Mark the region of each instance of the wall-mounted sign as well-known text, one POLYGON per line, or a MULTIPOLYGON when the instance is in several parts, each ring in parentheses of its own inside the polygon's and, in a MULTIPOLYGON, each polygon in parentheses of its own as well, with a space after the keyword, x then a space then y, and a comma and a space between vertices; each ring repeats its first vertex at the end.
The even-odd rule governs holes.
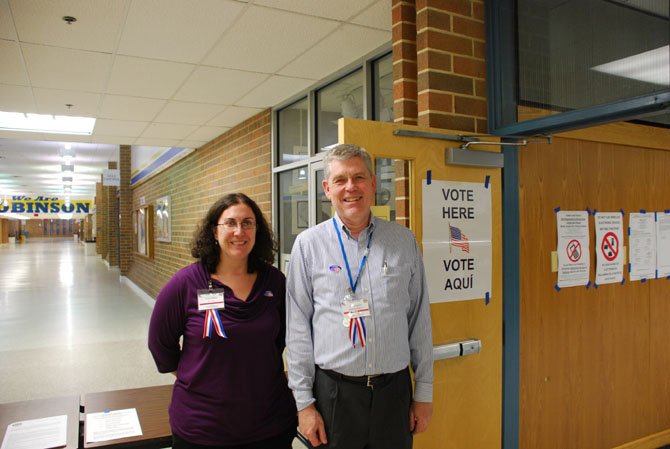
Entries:
POLYGON ((117 169, 103 169, 103 186, 120 186, 120 171, 117 169))
POLYGON ((39 196, 34 199, 24 196, 13 196, 11 200, 7 199, 7 204, 0 202, 0 213, 31 214, 53 214, 64 213, 87 214, 92 213, 92 201, 88 200, 72 200, 68 202, 61 200, 56 197, 47 197, 39 196))

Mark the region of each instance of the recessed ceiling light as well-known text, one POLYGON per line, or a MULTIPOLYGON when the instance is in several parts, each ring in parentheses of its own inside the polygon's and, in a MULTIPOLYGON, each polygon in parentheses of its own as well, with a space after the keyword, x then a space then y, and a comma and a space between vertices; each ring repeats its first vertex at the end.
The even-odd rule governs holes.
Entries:
POLYGON ((0 111, 0 129, 11 131, 38 132, 65 134, 91 135, 95 126, 96 118, 84 117, 61 116, 0 111))

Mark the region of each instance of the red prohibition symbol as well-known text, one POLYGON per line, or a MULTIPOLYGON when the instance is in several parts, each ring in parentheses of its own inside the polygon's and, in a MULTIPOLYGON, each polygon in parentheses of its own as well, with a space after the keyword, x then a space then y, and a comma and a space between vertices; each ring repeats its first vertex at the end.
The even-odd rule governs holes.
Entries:
POLYGON ((581 247, 581 243, 577 240, 571 240, 568 244, 566 250, 568 257, 571 262, 576 262, 580 260, 582 253, 581 247))
POLYGON ((605 259, 608 261, 614 261, 618 255, 619 251, 619 244, 618 237, 613 232, 609 232, 605 234, 601 243, 601 250, 605 259))

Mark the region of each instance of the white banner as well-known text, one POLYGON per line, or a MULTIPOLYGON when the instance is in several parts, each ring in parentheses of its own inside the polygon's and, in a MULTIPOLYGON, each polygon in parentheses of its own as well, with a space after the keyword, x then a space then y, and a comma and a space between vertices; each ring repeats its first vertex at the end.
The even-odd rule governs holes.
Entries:
POLYGON ((492 265, 491 228, 491 191, 482 183, 434 181, 429 185, 424 179, 422 183, 423 203, 423 255, 431 302, 438 302, 468 300, 490 297, 491 293, 492 265))
POLYGON ((596 285, 621 282, 623 278, 623 250, 624 246, 623 237, 623 217, 621 212, 603 213, 597 212, 594 219, 595 223, 595 233, 596 243, 595 247, 596 257, 596 285))
POLYGON ((558 211, 557 216, 557 231, 558 241, 557 245, 558 263, 558 275, 557 286, 561 288, 587 285, 589 281, 590 261, 588 211, 558 211))

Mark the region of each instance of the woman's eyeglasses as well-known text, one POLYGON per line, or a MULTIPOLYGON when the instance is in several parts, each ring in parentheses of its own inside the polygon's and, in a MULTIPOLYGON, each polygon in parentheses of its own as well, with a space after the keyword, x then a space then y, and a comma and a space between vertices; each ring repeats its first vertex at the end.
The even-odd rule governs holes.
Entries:
POLYGON ((217 226, 223 226, 225 230, 231 231, 236 230, 239 226, 243 230, 248 230, 256 228, 256 222, 251 219, 244 219, 238 223, 235 219, 228 219, 221 223, 217 224, 217 226))

